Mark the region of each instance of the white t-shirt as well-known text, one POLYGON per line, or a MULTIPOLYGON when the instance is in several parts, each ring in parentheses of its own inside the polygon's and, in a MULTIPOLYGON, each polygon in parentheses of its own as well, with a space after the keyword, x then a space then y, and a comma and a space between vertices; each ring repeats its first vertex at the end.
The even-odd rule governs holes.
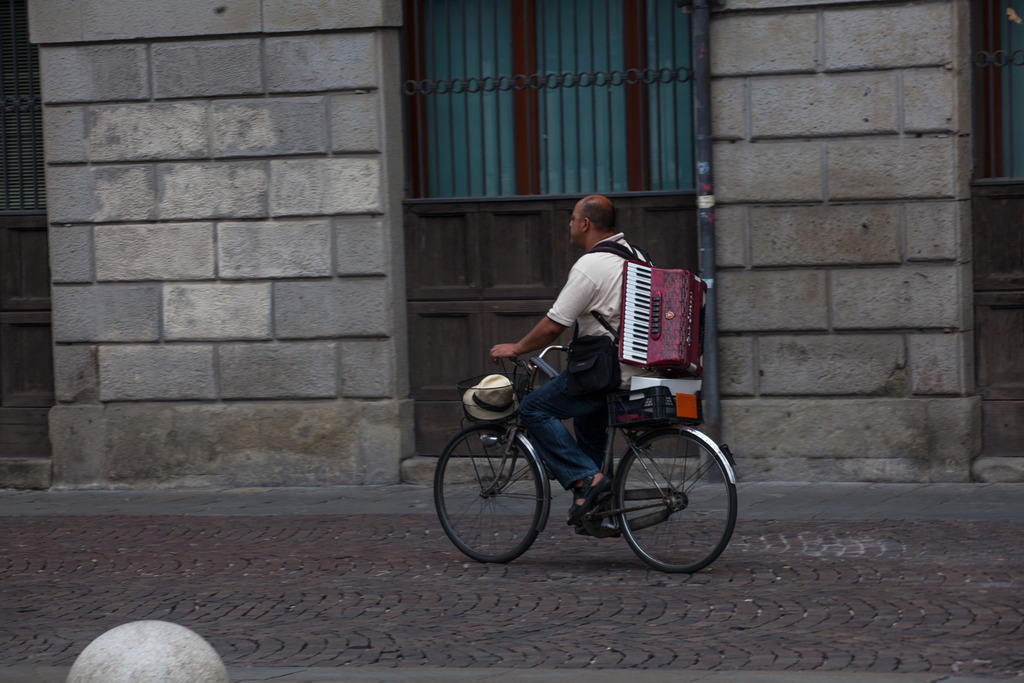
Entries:
MULTIPOLYGON (((579 322, 579 336, 596 335, 613 336, 590 312, 595 311, 601 314, 612 328, 618 330, 621 322, 622 278, 624 259, 616 254, 599 252, 585 254, 577 260, 570 271, 566 283, 547 315, 553 321, 566 327, 572 327, 579 322)), ((627 389, 631 376, 653 376, 657 373, 641 367, 620 363, 622 386, 627 389)), ((628 246, 623 233, 618 233, 600 241, 615 241, 628 246)))

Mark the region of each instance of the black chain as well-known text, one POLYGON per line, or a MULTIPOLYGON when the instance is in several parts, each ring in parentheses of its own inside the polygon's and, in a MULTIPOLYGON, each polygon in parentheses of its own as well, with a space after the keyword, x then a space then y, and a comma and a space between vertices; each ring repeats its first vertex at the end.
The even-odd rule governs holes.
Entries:
POLYGON ((40 111, 40 104, 41 98, 38 96, 4 96, 2 102, 2 109, 4 113, 25 112, 33 112, 40 111))
POLYGON ((665 67, 659 69, 651 68, 588 72, 539 73, 465 78, 410 80, 403 83, 403 92, 408 95, 454 94, 520 90, 533 90, 581 87, 605 87, 643 84, 647 85, 690 82, 694 71, 688 67, 665 67))
POLYGON ((1000 68, 1008 66, 1024 66, 1024 48, 1012 51, 1002 50, 997 50, 993 52, 981 51, 975 53, 973 60, 975 67, 993 67, 1000 68))

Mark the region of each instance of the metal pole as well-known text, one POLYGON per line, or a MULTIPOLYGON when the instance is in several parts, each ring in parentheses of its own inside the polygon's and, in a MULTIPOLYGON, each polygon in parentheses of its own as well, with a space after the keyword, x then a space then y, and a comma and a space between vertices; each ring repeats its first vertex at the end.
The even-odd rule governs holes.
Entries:
POLYGON ((699 244, 699 260, 700 276, 708 285, 705 303, 704 368, 702 397, 704 402, 704 421, 707 434, 718 443, 721 439, 721 428, 717 320, 715 244, 714 225, 714 196, 713 191, 710 74, 710 6, 708 0, 693 0, 693 34, 694 108, 696 134, 695 155, 699 244))

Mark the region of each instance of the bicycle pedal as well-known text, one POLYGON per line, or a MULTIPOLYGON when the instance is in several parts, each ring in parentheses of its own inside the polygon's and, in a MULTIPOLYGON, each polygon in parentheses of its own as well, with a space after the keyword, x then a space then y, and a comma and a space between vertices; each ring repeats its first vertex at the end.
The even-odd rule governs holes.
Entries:
POLYGON ((598 538, 619 537, 621 533, 616 520, 608 516, 597 516, 599 512, 610 510, 612 498, 610 492, 605 494, 583 515, 580 526, 575 527, 577 534, 590 536, 598 538))
POLYGON ((619 537, 621 534, 617 524, 609 518, 602 518, 598 520, 585 520, 581 526, 575 528, 577 534, 600 538, 619 537))

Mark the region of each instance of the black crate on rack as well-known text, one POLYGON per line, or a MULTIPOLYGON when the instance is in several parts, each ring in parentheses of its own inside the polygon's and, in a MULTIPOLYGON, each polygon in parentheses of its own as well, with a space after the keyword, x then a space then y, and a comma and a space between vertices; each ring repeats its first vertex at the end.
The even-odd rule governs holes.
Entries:
POLYGON ((701 424, 702 412, 700 394, 696 395, 697 419, 678 417, 676 406, 676 398, 666 386, 652 386, 640 390, 616 392, 609 396, 609 425, 614 426, 639 426, 661 422, 672 422, 693 425, 701 424))

